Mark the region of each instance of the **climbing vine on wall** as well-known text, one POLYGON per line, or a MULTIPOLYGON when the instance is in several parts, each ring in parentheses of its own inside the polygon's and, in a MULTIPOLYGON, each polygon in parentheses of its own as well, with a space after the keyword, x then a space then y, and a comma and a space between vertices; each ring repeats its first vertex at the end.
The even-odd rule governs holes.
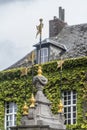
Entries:
MULTIPOLYGON (((22 113, 22 109, 24 102, 25 99, 28 105, 29 103, 29 99, 31 95, 32 89, 32 68, 28 68, 28 72, 26 76, 21 76, 21 69, 19 68, 17 69, 15 69, 3 71, 0 72, 0 128, 2 129, 4 126, 4 108, 5 102, 12 102, 10 101, 16 102, 17 106, 18 106, 17 117, 17 122, 18 126, 20 124, 20 120, 22 113)), ((72 125, 68 125, 69 128, 86 128, 87 126, 87 112, 86 107, 87 109, 87 104, 84 103, 87 102, 87 57, 83 57, 83 58, 72 59, 68 59, 64 61, 62 75, 62 85, 61 89, 62 91, 67 90, 76 90, 78 96, 77 97, 77 124, 70 126, 72 125)), ((60 76, 60 67, 58 70, 57 65, 57 61, 53 61, 42 65, 43 71, 43 75, 47 77, 48 79, 48 83, 44 89, 44 92, 47 97, 52 103, 52 109, 53 113, 57 113, 58 109, 58 104, 60 96, 60 87, 61 83, 60 76)), ((34 75, 36 75, 38 66, 34 66, 34 75)), ((33 90, 35 94, 35 89, 33 89, 33 90)))

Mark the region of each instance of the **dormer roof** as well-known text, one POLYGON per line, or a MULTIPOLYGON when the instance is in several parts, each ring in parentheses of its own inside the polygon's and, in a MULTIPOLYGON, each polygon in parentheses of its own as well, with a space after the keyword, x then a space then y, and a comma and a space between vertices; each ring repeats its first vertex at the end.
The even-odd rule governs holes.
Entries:
MULTIPOLYGON (((44 44, 45 45, 52 45, 65 51, 67 50, 66 46, 58 42, 57 41, 50 38, 47 38, 45 39, 41 42, 42 48, 44 44)), ((39 47, 40 46, 40 42, 36 44, 35 43, 34 47, 39 47)))

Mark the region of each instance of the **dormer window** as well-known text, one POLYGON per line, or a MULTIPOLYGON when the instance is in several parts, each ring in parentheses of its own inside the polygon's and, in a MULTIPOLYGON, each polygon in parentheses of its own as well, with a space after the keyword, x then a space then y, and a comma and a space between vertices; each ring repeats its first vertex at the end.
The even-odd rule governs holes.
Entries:
MULTIPOLYGON (((44 63, 48 61, 48 48, 41 48, 41 63, 44 63)), ((40 50, 38 50, 38 63, 40 63, 40 50)))
MULTIPOLYGON (((53 40, 48 38, 48 39, 43 40, 41 43, 41 63, 46 63, 46 62, 58 59, 60 56, 60 55, 64 55, 62 54, 66 52, 66 47, 60 43, 57 42, 53 40)), ((38 43, 33 46, 36 47, 36 63, 39 64, 40 62, 40 43, 38 43)))

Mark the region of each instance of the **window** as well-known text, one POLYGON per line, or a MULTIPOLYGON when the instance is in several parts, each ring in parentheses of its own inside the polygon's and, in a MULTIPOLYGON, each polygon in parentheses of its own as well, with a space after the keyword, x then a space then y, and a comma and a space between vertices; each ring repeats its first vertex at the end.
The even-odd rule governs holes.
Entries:
MULTIPOLYGON (((41 48, 41 63, 44 63, 48 61, 48 48, 41 48)), ((38 63, 40 63, 40 49, 38 52, 38 63)))
POLYGON ((11 125, 12 126, 15 126, 16 124, 16 119, 17 105, 15 103, 11 102, 10 103, 6 103, 5 106, 5 128, 6 130, 10 130, 11 125))
POLYGON ((75 124, 76 122, 76 100, 77 94, 76 96, 76 91, 67 91, 63 92, 63 97, 64 109, 65 123, 66 124, 75 124))

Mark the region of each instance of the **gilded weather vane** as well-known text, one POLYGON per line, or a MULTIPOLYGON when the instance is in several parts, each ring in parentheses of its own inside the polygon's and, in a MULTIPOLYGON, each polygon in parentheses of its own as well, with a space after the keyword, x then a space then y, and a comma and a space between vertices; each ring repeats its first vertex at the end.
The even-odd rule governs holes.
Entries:
POLYGON ((40 49, 39 62, 40 66, 41 64, 41 46, 42 38, 42 34, 43 22, 42 24, 43 19, 41 19, 43 18, 39 19, 40 23, 37 27, 36 25, 37 30, 36 37, 40 34, 40 42, 39 40, 40 45, 40 49))
POLYGON ((36 37, 40 34, 41 36, 42 34, 43 22, 42 24, 43 19, 42 18, 38 21, 40 21, 40 23, 37 27, 36 25, 37 30, 36 37))

